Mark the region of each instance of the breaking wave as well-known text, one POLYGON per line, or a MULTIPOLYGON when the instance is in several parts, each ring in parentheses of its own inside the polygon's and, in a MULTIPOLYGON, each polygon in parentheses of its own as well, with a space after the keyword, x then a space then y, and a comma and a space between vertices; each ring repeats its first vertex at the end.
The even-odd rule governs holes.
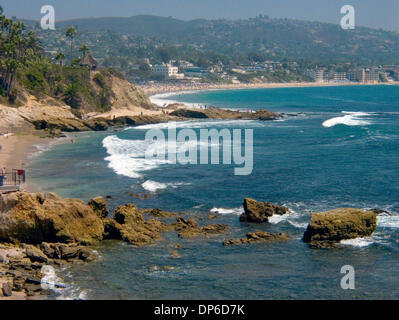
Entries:
POLYGON ((368 125, 372 123, 366 118, 366 120, 362 117, 371 117, 373 115, 372 113, 360 112, 352 112, 342 111, 343 116, 339 117, 335 117, 327 120, 322 123, 322 126, 327 128, 336 126, 337 125, 358 126, 368 125))
POLYGON ((219 208, 215 207, 211 209, 210 210, 211 213, 214 213, 222 215, 237 215, 237 216, 241 215, 244 211, 243 207, 241 206, 242 207, 232 208, 219 208))
POLYGON ((148 180, 143 183, 142 182, 142 186, 145 190, 156 193, 156 191, 165 189, 169 187, 173 188, 177 188, 178 186, 187 185, 191 185, 188 183, 179 182, 175 183, 165 183, 157 182, 152 180, 148 180))

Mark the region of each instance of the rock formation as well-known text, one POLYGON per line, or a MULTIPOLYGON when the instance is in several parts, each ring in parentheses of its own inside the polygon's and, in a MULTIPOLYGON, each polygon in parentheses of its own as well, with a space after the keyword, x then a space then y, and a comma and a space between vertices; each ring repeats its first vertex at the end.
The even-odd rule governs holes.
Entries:
POLYGON ((278 241, 286 241, 290 240, 288 235, 284 233, 280 233, 274 234, 266 232, 258 231, 254 231, 256 232, 251 232, 247 233, 246 238, 236 239, 229 239, 224 241, 223 244, 224 246, 235 245, 247 244, 256 243, 266 243, 278 241))
POLYGON ((283 206, 279 206, 268 202, 259 202, 253 199, 245 198, 243 204, 244 209, 244 213, 240 217, 240 221, 253 222, 257 223, 268 222, 268 218, 275 214, 279 215, 283 215, 289 212, 289 209, 283 206))
POLYGON ((36 244, 44 242, 75 242, 83 244, 96 244, 102 239, 103 229, 103 224, 101 220, 93 210, 93 209, 82 201, 77 199, 64 199, 53 193, 38 193, 16 192, 15 193, 5 194, 0 198, 0 241, 17 241, 25 243, 36 244))
POLYGON ((88 203, 88 204, 93 210, 100 218, 104 218, 107 217, 108 213, 107 204, 106 200, 102 197, 95 197, 97 198, 90 199, 88 203))
POLYGON ((185 118, 194 118, 201 119, 205 118, 216 119, 228 119, 251 120, 274 120, 282 117, 282 115, 277 113, 272 112, 267 110, 258 110, 255 112, 242 112, 211 107, 204 109, 199 109, 181 108, 174 111, 170 113, 170 115, 185 118))
POLYGON ((203 226, 204 227, 199 226, 198 222, 193 219, 194 218, 189 219, 185 219, 181 217, 178 217, 175 224, 172 224, 174 230, 178 232, 178 236, 182 238, 192 238, 196 237, 213 235, 218 234, 224 233, 229 230, 229 226, 225 224, 214 224, 203 226))
POLYGON ((154 241, 163 239, 160 232, 167 231, 167 226, 158 220, 152 219, 146 221, 142 213, 141 214, 135 205, 131 204, 120 206, 115 209, 113 219, 107 218, 103 220, 104 224, 104 239, 113 239, 125 241, 133 245, 140 246, 153 243, 154 241))
POLYGON ((311 220, 303 236, 303 241, 309 243, 313 247, 328 247, 333 246, 341 240, 354 238, 371 236, 375 230, 377 225, 377 214, 372 211, 366 211, 354 208, 340 208, 331 211, 316 213, 312 213, 311 220))

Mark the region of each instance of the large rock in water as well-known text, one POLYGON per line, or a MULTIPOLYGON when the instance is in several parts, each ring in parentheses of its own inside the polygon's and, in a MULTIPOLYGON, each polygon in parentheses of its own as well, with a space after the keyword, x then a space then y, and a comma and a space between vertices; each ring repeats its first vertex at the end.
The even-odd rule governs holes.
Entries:
POLYGON ((324 247, 323 243, 335 243, 341 240, 369 236, 375 231, 377 224, 377 214, 372 211, 366 211, 354 208, 341 208, 330 211, 317 213, 312 213, 311 220, 303 237, 303 241, 315 246, 324 247))
POLYGON ((100 218, 93 210, 93 209, 82 201, 77 199, 64 199, 53 193, 38 193, 17 192, 3 195, 0 199, 0 241, 20 241, 18 242, 37 244, 43 242, 76 242, 82 244, 94 244, 102 239, 103 229, 103 224, 100 218))
POLYGON ((283 206, 279 206, 268 202, 259 202, 253 199, 245 198, 243 204, 244 209, 244 213, 240 217, 240 221, 254 222, 257 223, 268 222, 268 218, 275 214, 279 215, 283 215, 289 212, 289 209, 283 206))
POLYGON ((136 246, 140 246, 153 243, 155 241, 162 239, 161 232, 166 230, 166 225, 156 219, 145 220, 143 215, 134 204, 128 204, 117 207, 114 212, 114 219, 107 218, 103 219, 104 227, 104 239, 109 239, 122 240, 136 246))

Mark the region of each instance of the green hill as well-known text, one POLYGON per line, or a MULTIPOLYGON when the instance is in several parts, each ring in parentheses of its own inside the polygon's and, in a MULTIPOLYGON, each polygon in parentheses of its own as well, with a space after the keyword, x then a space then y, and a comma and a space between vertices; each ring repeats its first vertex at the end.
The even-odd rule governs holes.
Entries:
MULTIPOLYGON (((207 20, 203 19, 188 21, 184 21, 172 18, 143 15, 127 18, 91 18, 57 22, 57 33, 62 34, 67 27, 72 25, 76 27, 79 33, 77 41, 81 40, 90 44, 95 55, 104 58, 107 52, 113 54, 114 49, 110 48, 118 42, 118 51, 128 51, 124 54, 129 58, 129 53, 137 55, 137 44, 144 51, 143 56, 149 53, 153 47, 161 44, 177 46, 181 49, 179 54, 183 55, 191 50, 202 52, 210 51, 236 58, 252 52, 263 54, 265 58, 285 58, 293 60, 304 59, 311 62, 350 61, 365 64, 399 64, 399 33, 362 27, 358 27, 354 30, 342 30, 339 25, 286 19, 273 19, 263 16, 242 20, 207 20)), ((45 46, 57 48, 55 35, 37 30, 40 38, 44 40, 45 46)), ((29 25, 38 27, 38 23, 28 21, 29 25)))

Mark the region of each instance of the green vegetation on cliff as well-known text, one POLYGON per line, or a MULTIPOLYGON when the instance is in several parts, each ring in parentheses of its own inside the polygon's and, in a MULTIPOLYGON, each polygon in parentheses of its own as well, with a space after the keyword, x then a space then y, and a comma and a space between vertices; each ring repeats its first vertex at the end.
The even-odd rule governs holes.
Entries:
POLYGON ((76 113, 93 111, 100 112, 109 111, 112 106, 112 102, 115 95, 112 89, 112 79, 123 77, 120 73, 111 69, 101 69, 97 71, 91 71, 89 66, 81 62, 83 57, 89 53, 89 48, 83 44, 79 49, 82 58, 73 59, 73 42, 76 35, 76 29, 72 27, 67 29, 65 34, 69 41, 69 65, 62 65, 67 54, 60 51, 54 55, 54 62, 50 57, 45 55, 40 43, 33 31, 26 31, 26 27, 22 22, 6 18, 0 6, 0 103, 20 106, 26 103, 32 95, 37 100, 52 98, 59 102, 68 104, 76 113))

